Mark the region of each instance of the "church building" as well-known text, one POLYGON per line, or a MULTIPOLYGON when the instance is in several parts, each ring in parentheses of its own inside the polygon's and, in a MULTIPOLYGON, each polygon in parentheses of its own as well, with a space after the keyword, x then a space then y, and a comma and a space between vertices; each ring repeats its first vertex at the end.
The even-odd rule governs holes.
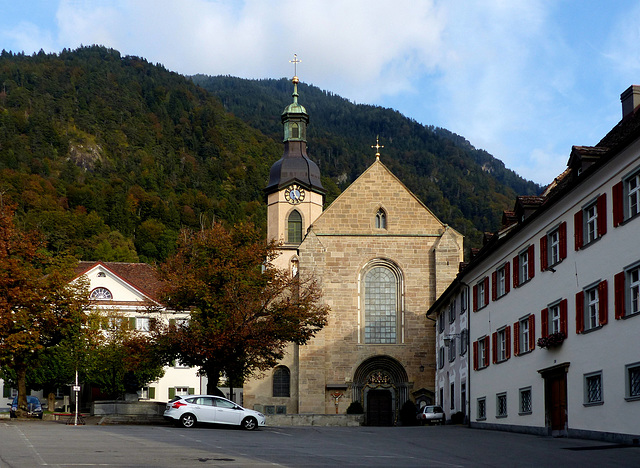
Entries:
POLYGON ((244 383, 244 406, 260 408, 268 414, 344 414, 351 402, 360 402, 365 412, 365 423, 371 425, 393 425, 399 423, 400 409, 407 400, 422 406, 434 402, 435 324, 426 318, 426 311, 455 277, 463 257, 463 236, 439 220, 380 160, 379 145, 372 165, 323 212, 324 194, 319 167, 307 155, 306 133, 309 117, 304 107, 298 103, 297 78, 293 77, 293 102, 283 111, 284 155, 272 166, 266 191, 268 206, 268 238, 282 241, 281 254, 275 265, 303 276, 314 275, 322 288, 324 302, 331 307, 327 324, 306 346, 291 345, 281 363, 262 377, 244 383))

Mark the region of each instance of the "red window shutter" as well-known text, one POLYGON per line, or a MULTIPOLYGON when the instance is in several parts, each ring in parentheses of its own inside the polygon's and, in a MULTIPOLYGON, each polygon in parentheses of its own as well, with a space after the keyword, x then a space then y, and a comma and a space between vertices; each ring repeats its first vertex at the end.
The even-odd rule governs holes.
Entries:
POLYGON ((548 335, 548 315, 549 313, 548 308, 546 308, 541 310, 541 336, 543 337, 547 337, 548 335))
POLYGON ((487 306, 489 303, 489 278, 488 276, 484 278, 484 290, 485 292, 484 297, 485 301, 484 302, 484 306, 487 306))
POLYGON ((598 286, 599 308, 599 324, 603 325, 607 324, 608 320, 608 284, 607 280, 603 280, 598 286))
POLYGON ((624 317, 626 312, 625 309, 625 272, 620 272, 614 276, 614 290, 615 318, 620 319, 624 317))
POLYGON ((576 325, 576 333, 579 334, 584 331, 584 292, 580 291, 575 295, 576 311, 575 321, 576 325))
POLYGON ((497 271, 494 271, 492 274, 492 300, 494 300, 495 301, 497 297, 497 271))
POLYGON ((492 362, 495 364, 497 361, 497 332, 492 333, 492 362))
POLYGON ((605 235, 607 231, 607 216, 606 197, 606 193, 604 193, 598 197, 597 202, 597 221, 598 237, 601 237, 605 235))
POLYGON ((478 356, 478 341, 474 341, 473 344, 473 368, 474 370, 478 370, 478 361, 479 363, 478 356))
POLYGON ((583 245, 583 211, 578 211, 574 216, 574 227, 575 249, 576 251, 580 249, 583 245))
POLYGON ((560 303, 560 330, 566 335, 568 335, 567 312, 568 310, 568 303, 567 299, 563 299, 560 303))
POLYGON ((513 333, 514 349, 514 356, 518 356, 520 353, 519 331, 519 322, 515 322, 513 326, 514 334, 513 333))
POLYGON ((507 326, 505 330, 506 338, 506 359, 509 359, 511 356, 511 326, 507 326))
POLYGON ((566 222, 562 222, 560 225, 558 230, 559 234, 559 256, 561 260, 567 257, 567 226, 566 222))
POLYGON ((547 240, 547 236, 544 236, 540 238, 540 263, 541 271, 547 270, 548 264, 547 240))
POLYGON ((530 279, 534 278, 535 274, 535 248, 534 244, 531 244, 528 248, 528 278, 530 279))
POLYGON ((513 286, 518 288, 519 284, 519 257, 516 255, 513 259, 513 286))
POLYGON ((529 346, 530 346, 529 350, 534 350, 535 348, 535 336, 536 338, 535 329, 535 316, 536 315, 532 314, 529 317, 529 346))
POLYGON ((623 187, 623 183, 622 181, 613 186, 612 190, 613 206, 613 226, 616 227, 620 225, 624 219, 623 187))
POLYGON ((473 310, 474 312, 478 310, 478 288, 477 284, 473 286, 473 310))
POLYGON ((490 344, 490 340, 489 336, 487 336, 484 338, 485 344, 485 360, 484 365, 487 366, 489 365, 489 356, 490 344))
POLYGON ((511 280, 510 275, 510 264, 507 262, 504 267, 505 271, 505 294, 509 292, 510 290, 510 284, 511 280))

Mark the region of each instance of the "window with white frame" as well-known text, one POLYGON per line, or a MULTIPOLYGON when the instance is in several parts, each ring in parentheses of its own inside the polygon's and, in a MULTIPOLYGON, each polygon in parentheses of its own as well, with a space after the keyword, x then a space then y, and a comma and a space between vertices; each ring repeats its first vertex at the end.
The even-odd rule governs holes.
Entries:
POLYGON ((290 214, 287 220, 287 243, 300 243, 302 240, 302 216, 297 210, 293 210, 290 214))
POLYGON ((137 331, 143 331, 148 332, 150 328, 150 321, 149 317, 136 317, 135 320, 135 327, 137 331))
POLYGON ((598 286, 585 290, 585 309, 584 326, 585 330, 595 329, 599 324, 598 320, 599 318, 599 297, 598 286))
POLYGON ((640 400, 640 362, 636 363, 627 365, 625 369, 626 371, 625 380, 626 378, 626 385, 625 398, 629 401, 633 401, 640 400))
POLYGON ((626 218, 630 218, 640 213, 640 173, 636 173, 630 177, 626 181, 626 208, 627 206, 626 214, 626 218))
POLYGON ((522 354, 526 352, 530 351, 531 347, 530 324, 530 320, 528 316, 519 321, 519 331, 518 329, 519 337, 519 345, 518 354, 522 354))
POLYGON ((485 420, 486 418, 486 397, 482 397, 477 399, 477 420, 485 420))
POLYGON ((559 333, 561 330, 561 324, 560 303, 549 306, 549 333, 559 333))
POLYGON ((507 412, 507 393, 503 392, 496 395, 496 418, 502 418, 507 417, 508 413, 507 412))
POLYGON ((473 343, 473 353, 474 351, 473 360, 474 370, 482 369, 489 365, 489 336, 483 336, 473 343))
POLYGON ((187 387, 175 387, 175 396, 184 396, 189 395, 189 388, 187 387))
POLYGON ((531 387, 527 387, 519 389, 519 414, 521 415, 532 414, 532 400, 531 387))
POLYGON ((603 403, 603 392, 602 371, 586 374, 584 375, 584 402, 585 406, 595 405, 603 403))
POLYGON ((508 343, 507 328, 503 328, 497 331, 497 356, 496 358, 497 362, 502 362, 508 359, 508 348, 507 350, 508 343))
POLYGON ((636 267, 628 272, 629 284, 629 315, 640 313, 640 267, 636 267))
POLYGON ((519 280, 519 284, 523 284, 529 280, 529 264, 530 260, 529 255, 529 250, 527 249, 519 254, 518 258, 519 260, 519 267, 518 272, 519 280))
POLYGON ((584 221, 585 245, 597 239, 598 235, 598 212, 596 203, 593 203, 585 208, 584 209, 584 221))
POLYGON ((496 270, 493 278, 495 284, 493 292, 495 296, 493 300, 500 298, 505 295, 509 292, 509 264, 505 263, 496 270))
POLYGON ((96 301, 105 300, 112 300, 113 298, 112 293, 106 288, 102 287, 98 287, 91 291, 90 296, 89 295, 90 300, 98 300, 96 301))
POLYGON ((560 260, 560 241, 559 230, 557 229, 548 234, 549 263, 551 265, 557 264, 560 260))

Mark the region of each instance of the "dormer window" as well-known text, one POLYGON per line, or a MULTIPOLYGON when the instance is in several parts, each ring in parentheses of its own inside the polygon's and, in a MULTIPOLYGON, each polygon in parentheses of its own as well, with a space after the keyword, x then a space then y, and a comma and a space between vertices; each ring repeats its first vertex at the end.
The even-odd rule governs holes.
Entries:
POLYGON ((98 287, 93 290, 90 294, 90 300, 112 300, 113 298, 112 293, 107 289, 102 287, 98 287))
POLYGON ((376 214, 375 221, 375 227, 379 229, 386 229, 387 227, 386 213, 385 212, 381 207, 376 214))

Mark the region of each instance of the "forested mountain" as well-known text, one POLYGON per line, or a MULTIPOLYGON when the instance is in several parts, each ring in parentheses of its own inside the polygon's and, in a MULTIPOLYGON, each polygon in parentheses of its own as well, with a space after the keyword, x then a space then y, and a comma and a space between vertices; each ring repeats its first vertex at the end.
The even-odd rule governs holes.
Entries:
MULTIPOLYGON (((495 231, 499 226, 503 210, 512 208, 515 195, 536 195, 540 190, 539 186, 523 179, 486 151, 476 149, 465 139, 444 129, 420 124, 391 109, 367 105, 356 105, 343 98, 302 83, 298 87, 300 96, 299 101, 311 116, 307 134, 309 155, 318 163, 324 178, 344 189, 373 162, 375 152, 371 148, 379 134, 383 147, 381 159, 441 220, 461 231, 474 246, 480 245, 482 231, 495 231)), ((274 139, 281 139, 282 129, 280 113, 291 100, 292 86, 290 80, 249 80, 224 76, 212 77, 197 75, 191 79, 218 97, 227 110, 274 139)))
MULTIPOLYGON (((53 252, 69 249, 81 260, 152 261, 164 259, 173 247, 180 227, 198 228, 214 219, 232 222, 251 220, 265 232, 266 209, 263 193, 270 166, 282 155, 280 113, 291 100, 291 83, 287 80, 250 81, 227 77, 193 77, 210 93, 190 80, 138 57, 122 56, 116 50, 94 46, 53 54, 38 53, 31 56, 3 51, 0 56, 0 203, 16 202, 22 227, 42 229, 53 252)), ((384 146, 383 162, 443 220, 463 232, 474 245, 478 245, 481 231, 496 229, 503 209, 511 208, 515 194, 534 194, 539 188, 516 175, 487 153, 473 148, 466 140, 445 130, 421 125, 389 109, 358 105, 311 86, 300 85, 300 101, 310 114, 309 155, 320 164, 329 202, 373 161, 372 146, 378 133, 384 146)))

